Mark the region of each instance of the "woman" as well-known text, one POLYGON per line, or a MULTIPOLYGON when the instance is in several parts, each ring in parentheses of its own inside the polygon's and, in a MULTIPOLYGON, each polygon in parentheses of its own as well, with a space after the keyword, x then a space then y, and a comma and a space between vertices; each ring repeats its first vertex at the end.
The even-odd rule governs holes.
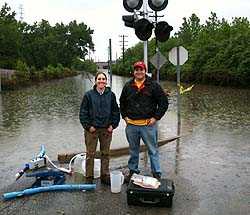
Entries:
POLYGON ((105 184, 110 184, 109 165, 109 156, 110 146, 112 138, 112 133, 114 129, 118 126, 120 119, 120 114, 115 95, 107 85, 107 75, 103 72, 97 72, 95 79, 95 85, 92 89, 85 93, 81 104, 79 118, 80 116, 80 121, 84 129, 85 141, 87 154, 86 155, 86 183, 93 183, 94 175, 94 160, 98 139, 100 143, 101 161, 101 182, 105 184))

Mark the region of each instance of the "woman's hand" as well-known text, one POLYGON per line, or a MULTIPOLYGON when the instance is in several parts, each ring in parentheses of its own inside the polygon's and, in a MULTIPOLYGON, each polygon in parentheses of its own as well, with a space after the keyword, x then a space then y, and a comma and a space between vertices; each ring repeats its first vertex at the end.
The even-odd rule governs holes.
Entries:
POLYGON ((96 128, 92 126, 91 126, 89 130, 90 133, 94 133, 96 130, 96 128))
POLYGON ((108 132, 112 133, 113 129, 112 125, 110 125, 107 130, 108 130, 108 132))

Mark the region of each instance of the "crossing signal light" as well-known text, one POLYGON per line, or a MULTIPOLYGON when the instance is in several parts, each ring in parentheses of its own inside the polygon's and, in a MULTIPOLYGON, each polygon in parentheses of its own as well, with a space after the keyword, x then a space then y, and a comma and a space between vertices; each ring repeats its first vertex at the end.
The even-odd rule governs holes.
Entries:
POLYGON ((165 9, 168 4, 168 0, 148 0, 148 4, 150 8, 154 11, 160 11, 164 9, 165 9))
POLYGON ((168 40, 170 36, 170 34, 173 29, 174 28, 167 23, 168 22, 163 21, 156 23, 155 31, 155 35, 157 40, 161 42, 164 42, 168 40))
POLYGON ((143 3, 143 0, 123 0, 123 5, 125 9, 129 12, 134 12, 134 10, 139 10, 141 7, 143 3))
POLYGON ((122 17, 122 21, 123 20, 126 27, 129 27, 134 28, 134 26, 135 20, 134 15, 123 15, 122 17))
POLYGON ((154 27, 154 25, 148 20, 144 18, 142 18, 135 22, 134 29, 135 27, 135 33, 138 38, 143 41, 147 41, 151 36, 152 34, 152 30, 154 27))
MULTIPOLYGON (((123 0, 123 5, 125 9, 129 12, 131 12, 135 14, 133 15, 123 15, 122 18, 126 27, 134 28, 135 29, 135 33, 138 38, 143 41, 146 41, 151 37, 154 26, 148 19, 144 18, 138 20, 138 18, 137 14, 135 10, 139 10, 142 6, 143 4, 143 0, 123 0)), ((171 26, 166 22, 163 21, 161 22, 156 23, 155 30, 155 36, 158 41, 163 42, 164 42, 169 39, 170 35, 170 33, 173 29, 173 27, 171 26)), ((148 0, 148 4, 151 9, 157 12, 162 10, 166 8, 168 4, 168 0, 148 0)))

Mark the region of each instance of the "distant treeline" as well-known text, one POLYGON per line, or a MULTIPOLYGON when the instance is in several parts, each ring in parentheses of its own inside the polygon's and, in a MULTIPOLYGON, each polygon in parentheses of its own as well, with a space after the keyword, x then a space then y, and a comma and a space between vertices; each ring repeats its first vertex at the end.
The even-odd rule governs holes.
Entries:
POLYGON ((76 74, 74 70, 83 70, 85 69, 96 70, 96 67, 93 62, 85 61, 87 55, 89 50, 94 50, 94 45, 92 39, 93 30, 83 23, 78 24, 75 20, 66 25, 62 23, 56 23, 55 26, 51 26, 48 21, 44 20, 38 23, 36 22, 31 25, 21 21, 16 20, 15 15, 17 14, 10 9, 6 2, 2 7, 0 13, 0 68, 18 70, 20 74, 17 74, 16 80, 22 83, 26 83, 32 80, 41 80, 57 78, 76 74), (23 80, 19 80, 22 76, 23 80), (21 72, 20 69, 24 69, 21 72))
MULTIPOLYGON (((168 52, 174 47, 180 45, 184 46, 189 51, 189 60, 181 67, 181 80, 186 82, 205 83, 220 85, 237 86, 249 87, 250 79, 250 24, 247 18, 237 17, 233 18, 231 22, 226 21, 223 17, 220 21, 215 13, 211 12, 211 15, 205 23, 206 24, 201 24, 199 18, 193 13, 190 18, 183 18, 183 22, 179 31, 171 38, 167 41, 159 44, 160 51, 168 60, 168 52)), ((134 47, 126 50, 124 59, 119 59, 117 64, 113 68, 114 73, 122 75, 129 75, 132 69, 131 65, 138 59, 143 59, 143 43, 139 43, 134 47)), ((168 62, 161 68, 160 75, 161 79, 176 80, 176 74, 175 67, 168 62)), ((149 60, 155 53, 155 38, 148 42, 149 52, 149 60)), ((150 64, 149 69, 154 72, 155 68, 150 64)))

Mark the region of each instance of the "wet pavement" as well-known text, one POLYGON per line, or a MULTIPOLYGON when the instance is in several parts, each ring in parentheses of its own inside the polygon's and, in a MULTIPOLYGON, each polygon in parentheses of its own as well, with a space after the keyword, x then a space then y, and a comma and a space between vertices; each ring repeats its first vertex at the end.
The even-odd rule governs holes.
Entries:
MULTIPOLYGON (((223 155, 217 153, 215 149, 208 153, 201 159, 200 155, 204 155, 205 146, 197 145, 197 150, 192 152, 193 156, 188 155, 188 144, 192 144, 192 141, 186 141, 184 150, 178 152, 178 143, 173 142, 161 147, 161 156, 162 160, 163 176, 173 179, 176 187, 172 208, 145 207, 135 206, 128 206, 126 202, 126 184, 123 185, 121 193, 115 194, 111 193, 109 186, 101 185, 99 179, 95 180, 97 187, 95 191, 54 192, 42 193, 6 201, 0 201, 0 214, 108 214, 179 214, 209 214, 213 215, 220 214, 249 214, 250 197, 249 192, 249 154, 245 151, 233 157, 234 162, 222 161, 223 155)), ((13 191, 25 189, 33 184, 33 180, 23 177, 17 182, 1 189, 0 194, 13 191)), ((141 157, 140 166, 143 173, 148 174, 150 171, 146 154, 142 152, 141 157)), ((111 160, 111 169, 117 169, 117 163, 124 163, 120 160, 127 160, 127 156, 111 160)), ((67 183, 74 183, 74 177, 67 177, 67 183)), ((224 151, 225 154, 231 153, 224 151)), ((185 144, 181 141, 179 144, 185 144)), ((187 135, 185 138, 190 139, 187 135)))
MULTIPOLYGON (((127 206, 126 191, 127 185, 123 184, 121 193, 111 193, 109 186, 103 185, 101 184, 99 179, 95 180, 97 187, 95 191, 90 191, 54 192, 42 193, 6 201, 2 200, 0 203, 0 214, 108 214, 153 214, 193 214, 194 210, 198 207, 199 199, 196 193, 198 189, 193 186, 191 181, 185 178, 177 177, 173 174, 168 176, 175 180, 176 192, 174 199, 173 208, 157 207, 153 207, 127 206)), ((4 192, 8 192, 25 189, 30 186, 35 181, 29 178, 23 177, 16 183, 8 186, 0 191, 1 196, 4 192)), ((142 173, 148 174, 150 171, 146 163, 147 158, 145 154, 141 154, 141 164, 142 173)), ((75 183, 74 177, 67 176, 67 183, 75 183)), ((116 168, 112 159, 111 168, 116 168)), ((127 159, 127 156, 117 159, 127 159)), ((170 163, 166 163, 169 167, 170 163)), ((168 173, 164 173, 165 176, 168 173)))
MULTIPOLYGON (((45 143, 46 153, 55 161, 58 153, 84 151, 81 126, 79 126, 78 115, 79 103, 84 92, 91 84, 86 79, 77 77, 74 79, 67 79, 51 83, 46 83, 34 88, 0 94, 0 153, 1 159, 0 164, 0 214, 129 214, 133 214, 208 215, 250 214, 250 111, 249 107, 250 101, 250 90, 233 89, 198 85, 188 94, 182 96, 182 136, 179 142, 175 141, 160 147, 161 164, 163 176, 174 180, 176 189, 172 208, 164 208, 128 206, 126 202, 126 184, 122 188, 122 192, 118 194, 111 193, 109 187, 100 184, 100 180, 96 181, 98 188, 94 191, 54 192, 38 194, 3 202, 2 193, 25 189, 30 186, 33 181, 24 177, 15 183, 14 176, 17 170, 26 162, 39 152, 40 145, 45 143)), ((167 82, 162 85, 171 91, 169 111, 159 123, 159 135, 161 140, 176 133, 176 101, 174 83, 167 82)), ((123 121, 115 132, 111 148, 117 148, 127 145, 124 133, 124 124, 123 121)), ((128 156, 111 159, 110 169, 124 168, 127 164, 128 156)), ((145 153, 140 153, 140 165, 142 172, 146 174, 150 173, 149 162, 145 153)), ((122 86, 127 79, 113 76, 114 90, 118 98, 122 86)), ((68 178, 67 183, 74 182, 73 178, 68 178)))

